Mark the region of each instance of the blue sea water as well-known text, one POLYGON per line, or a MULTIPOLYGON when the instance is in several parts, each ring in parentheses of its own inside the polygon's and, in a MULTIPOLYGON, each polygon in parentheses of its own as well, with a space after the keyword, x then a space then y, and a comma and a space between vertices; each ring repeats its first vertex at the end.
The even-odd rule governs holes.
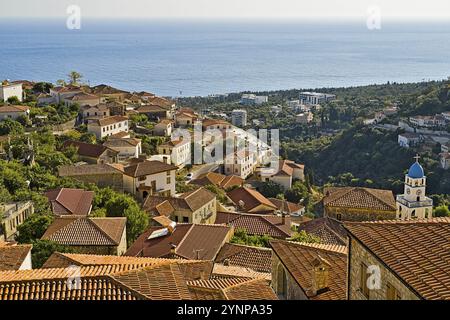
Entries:
POLYGON ((252 21, 205 21, 83 20, 81 30, 67 30, 64 20, 34 20, 30 21, 7 19, 0 22, 0 79, 21 79, 52 81, 63 78, 72 70, 80 71, 91 85, 104 83, 128 90, 144 90, 167 96, 190 96, 234 92, 282 89, 348 86, 390 82, 413 82, 431 79, 444 79, 450 75, 450 23, 384 23, 381 30, 368 30, 364 22, 340 22, 252 21))

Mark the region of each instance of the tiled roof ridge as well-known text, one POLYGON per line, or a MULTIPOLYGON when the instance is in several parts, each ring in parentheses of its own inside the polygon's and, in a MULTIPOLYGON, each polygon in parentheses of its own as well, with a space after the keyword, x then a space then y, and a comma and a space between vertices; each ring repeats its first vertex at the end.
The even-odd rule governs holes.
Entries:
POLYGON ((344 223, 344 227, 346 225, 360 225, 383 224, 419 224, 417 223, 424 224, 450 224, 450 217, 430 217, 432 218, 427 218, 409 219, 405 220, 395 219, 384 220, 364 221, 355 222, 349 221, 344 223))
POLYGON ((320 250, 342 254, 347 254, 348 250, 347 246, 346 246, 331 244, 314 243, 298 242, 286 240, 280 241, 282 240, 272 240, 269 242, 279 242, 283 244, 283 243, 300 246, 308 247, 320 250))
POLYGON ((188 257, 184 257, 184 256, 179 254, 178 250, 185 241, 188 236, 193 229, 194 228, 194 224, 191 224, 188 231, 185 234, 182 239, 175 248, 175 252, 178 256, 179 255, 184 258, 189 259, 188 257))
MULTIPOLYGON (((371 188, 361 187, 345 187, 341 188, 336 188, 334 192, 329 197, 333 197, 327 201, 326 200, 326 205, 330 205, 333 206, 333 203, 349 194, 351 192, 359 192, 357 191, 363 192, 368 195, 371 196, 379 202, 387 206, 388 207, 395 209, 392 205, 381 199, 376 192, 370 192, 371 188), (334 193, 334 198, 333 196, 334 193)), ((380 190, 382 189, 372 189, 375 190, 380 190)), ((390 191, 388 190, 382 190, 384 191, 390 191)))
POLYGON ((286 232, 286 231, 281 228, 281 226, 275 223, 273 223, 266 218, 269 216, 260 216, 262 217, 257 217, 269 225, 274 227, 280 231, 282 233, 288 236, 289 238, 291 235, 291 234, 286 232))
MULTIPOLYGON (((91 224, 95 225, 95 227, 109 239, 114 243, 119 244, 119 242, 118 242, 112 238, 109 234, 94 222, 95 221, 95 217, 94 219, 86 217, 89 221, 91 224)), ((125 228, 126 224, 124 224, 124 227, 121 234, 123 234, 123 232, 124 228, 125 228)), ((122 218, 120 217, 113 217, 116 218, 122 218)), ((99 218, 97 219, 101 219, 103 218, 99 218)))
POLYGON ((272 251, 272 249, 264 247, 256 247, 248 245, 235 243, 228 243, 228 244, 239 247, 246 248, 254 249, 264 251, 272 251))

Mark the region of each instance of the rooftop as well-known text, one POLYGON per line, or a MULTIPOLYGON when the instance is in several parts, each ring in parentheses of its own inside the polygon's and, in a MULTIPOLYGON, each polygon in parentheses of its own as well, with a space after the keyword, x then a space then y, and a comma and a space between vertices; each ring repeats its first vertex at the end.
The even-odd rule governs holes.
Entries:
POLYGON ((19 270, 27 256, 29 255, 33 245, 12 245, 4 244, 0 243, 0 271, 9 270, 19 270))
POLYGON ((179 169, 175 166, 159 161, 154 161, 144 160, 146 161, 139 162, 131 165, 124 168, 124 174, 128 176, 134 177, 138 177, 150 175, 168 171, 176 170, 179 169))
POLYGON ((414 291, 418 296, 428 300, 445 300, 450 298, 450 218, 432 218, 430 219, 401 221, 397 220, 353 223, 345 223, 345 227, 351 236, 377 258, 404 283, 414 291))
POLYGON ((52 211, 55 215, 79 215, 86 216, 90 213, 94 196, 94 191, 87 191, 80 189, 62 188, 46 191, 45 195, 49 200, 52 211))
POLYGON ((261 205, 266 206, 275 210, 276 206, 260 193, 256 190, 244 187, 240 187, 233 190, 227 193, 227 196, 232 200, 235 205, 239 206, 239 209, 245 212, 247 212, 261 205))

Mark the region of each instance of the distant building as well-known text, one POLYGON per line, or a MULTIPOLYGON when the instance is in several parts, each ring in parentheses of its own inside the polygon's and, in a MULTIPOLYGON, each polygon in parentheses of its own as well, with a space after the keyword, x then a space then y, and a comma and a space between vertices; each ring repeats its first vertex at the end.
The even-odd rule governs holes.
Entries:
POLYGON ((446 152, 450 152, 450 142, 445 143, 447 144, 441 144, 441 152, 446 153, 446 152))
POLYGON ((202 128, 204 131, 209 130, 213 130, 215 129, 220 130, 224 130, 231 129, 234 127, 228 121, 220 119, 206 119, 202 121, 202 128))
POLYGON ((171 163, 179 168, 183 168, 187 164, 191 164, 191 142, 188 140, 179 139, 177 140, 171 140, 165 143, 158 146, 157 150, 159 154, 166 155, 170 156, 171 163))
POLYGON ((155 125, 153 131, 154 135, 161 136, 170 137, 172 133, 173 129, 174 122, 172 120, 166 119, 164 119, 155 125))
POLYGON ((87 165, 65 165, 58 167, 58 175, 61 177, 69 177, 73 179, 87 184, 92 183, 96 185, 101 188, 109 187, 118 192, 124 192, 124 184, 123 173, 120 167, 118 168, 112 165, 106 164, 95 164, 87 165))
POLYGON ((444 153, 441 153, 440 156, 440 161, 441 167, 445 170, 446 170, 450 169, 450 153, 448 152, 444 153))
POLYGON ((80 106, 96 106, 100 104, 100 97, 96 95, 82 92, 84 93, 78 93, 73 96, 65 98, 64 97, 64 102, 66 106, 70 106, 76 104, 80 106))
POLYGON ((418 116, 410 117, 409 120, 411 124, 417 127, 424 127, 429 128, 438 127, 442 127, 446 125, 446 120, 444 116, 442 115, 436 115, 432 116, 418 116))
POLYGON ((0 106, 0 121, 7 119, 16 120, 20 117, 23 116, 29 117, 30 109, 28 106, 8 105, 4 105, 6 106, 0 106))
POLYGON ((89 119, 98 119, 108 117, 110 116, 110 111, 107 105, 105 104, 98 104, 100 105, 95 105, 93 106, 89 105, 85 105, 80 108, 80 112, 81 118, 84 123, 87 123, 88 118, 89 119))
POLYGON ((23 100, 23 94, 22 83, 11 83, 7 81, 3 81, 0 85, 0 102, 2 101, 6 101, 10 98, 15 97, 17 97, 20 102, 24 101, 23 100))
POLYGON ((18 202, 12 203, 0 204, 0 241, 3 240, 3 241, 12 240, 14 236, 17 232, 17 227, 20 225, 29 217, 34 213, 34 207, 32 201, 28 201, 24 202, 18 202))
POLYGON ((80 160, 90 164, 114 163, 118 163, 118 156, 119 152, 106 146, 95 144, 91 144, 78 141, 74 141, 68 140, 63 143, 62 149, 75 148, 77 153, 80 160))
POLYGON ((145 105, 139 107, 135 109, 139 114, 143 114, 147 116, 147 118, 151 120, 170 119, 174 116, 173 115, 170 108, 162 106, 156 105, 145 105))
POLYGON ((245 179, 254 173, 257 164, 256 153, 244 150, 240 150, 227 156, 225 159, 224 167, 224 171, 225 175, 235 175, 245 179))
POLYGON ((216 203, 216 195, 202 187, 193 191, 185 193, 178 197, 150 196, 146 198, 143 207, 151 216, 163 216, 167 217, 173 221, 183 223, 192 223, 213 224, 216 219, 217 208, 216 203))
POLYGON ((324 216, 333 218, 342 221, 370 221, 388 219, 395 219, 396 215, 396 203, 392 191, 386 190, 357 187, 328 187, 324 189, 324 197, 322 201, 324 208, 324 216))
POLYGON ((175 124, 180 127, 188 127, 193 125, 198 118, 198 115, 196 114, 192 111, 188 110, 189 111, 180 111, 175 114, 175 124))
POLYGON ((299 99, 302 104, 313 105, 321 104, 332 100, 336 99, 336 96, 332 94, 319 93, 313 92, 301 92, 299 95, 299 99))
POLYGON ((232 111, 232 124, 235 126, 241 127, 245 127, 247 124, 247 111, 242 109, 236 109, 232 111))
POLYGON ((308 124, 312 122, 314 118, 314 116, 312 112, 305 112, 296 115, 296 122, 304 125, 308 124))
POLYGON ((433 209, 433 199, 426 197, 426 177, 423 168, 418 162, 419 156, 416 156, 416 162, 409 168, 408 172, 405 176, 404 193, 401 195, 397 195, 397 218, 400 219, 431 218, 433 209))
POLYGON ((138 158, 142 153, 142 144, 141 139, 133 138, 115 138, 113 136, 108 138, 108 140, 103 143, 103 147, 104 146, 119 153, 117 155, 119 161, 124 161, 131 158, 138 158))
POLYGON ((282 106, 276 105, 275 106, 271 106, 271 112, 276 114, 277 116, 278 114, 278 113, 282 112, 282 106))
POLYGON ((53 98, 56 104, 62 103, 65 99, 67 99, 76 95, 76 94, 83 93, 83 91, 81 87, 76 86, 72 85, 67 85, 69 86, 62 86, 50 88, 49 93, 53 98))
POLYGON ((244 187, 234 189, 227 193, 227 195, 235 205, 239 212, 252 213, 272 213, 277 210, 277 206, 269 200, 256 190, 244 187))
POLYGON ((254 94, 243 94, 240 101, 240 104, 250 106, 256 105, 260 105, 268 102, 268 96, 258 96, 254 94))
POLYGON ((408 148, 415 147, 419 145, 423 142, 423 138, 421 135, 414 133, 407 132, 398 135, 398 142, 401 147, 408 148))
POLYGON ((450 122, 450 112, 443 112, 442 115, 447 122, 450 122))
POLYGON ((294 110, 298 110, 299 109, 301 105, 300 100, 290 100, 292 101, 288 101, 287 104, 288 107, 294 110))
POLYGON ((277 208, 277 213, 282 214, 295 216, 299 216, 304 214, 305 212, 305 207, 299 204, 290 202, 286 200, 282 200, 275 198, 268 198, 277 208))
POLYGON ((120 116, 111 116, 106 118, 98 119, 94 119, 89 121, 87 126, 88 132, 96 134, 97 139, 102 139, 109 136, 116 134, 120 132, 128 132, 129 130, 128 121, 128 117, 120 116))
POLYGON ((305 179, 304 174, 304 165, 295 163, 294 161, 286 160, 279 160, 277 169, 270 167, 264 167, 259 169, 260 180, 264 182, 272 181, 280 185, 286 190, 290 189, 292 186, 292 184, 295 179, 303 181, 305 179))

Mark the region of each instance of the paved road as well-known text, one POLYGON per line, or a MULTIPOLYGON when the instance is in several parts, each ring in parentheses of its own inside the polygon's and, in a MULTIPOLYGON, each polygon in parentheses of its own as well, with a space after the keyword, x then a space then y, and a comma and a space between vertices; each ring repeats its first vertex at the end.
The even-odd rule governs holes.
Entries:
POLYGON ((219 168, 219 165, 217 164, 205 164, 198 167, 198 168, 193 171, 192 170, 193 175, 193 179, 195 179, 199 176, 205 173, 215 171, 219 168))

